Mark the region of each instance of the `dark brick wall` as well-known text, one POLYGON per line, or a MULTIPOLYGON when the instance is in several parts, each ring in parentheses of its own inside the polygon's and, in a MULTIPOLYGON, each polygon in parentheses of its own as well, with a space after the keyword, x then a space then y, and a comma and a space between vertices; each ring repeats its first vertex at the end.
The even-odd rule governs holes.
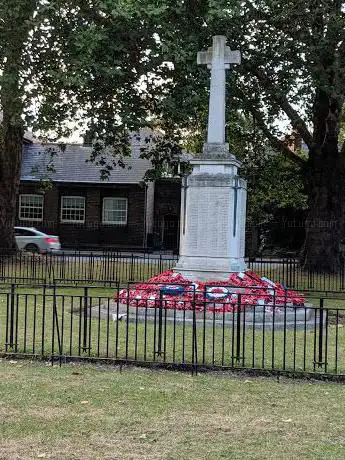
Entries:
POLYGON ((181 181, 176 179, 163 179, 155 182, 154 207, 154 246, 158 248, 177 250, 178 248, 180 215, 181 193, 181 181))
MULTIPOLYGON (((136 184, 130 185, 116 185, 112 186, 107 184, 95 186, 91 185, 55 184, 52 189, 44 192, 44 222, 36 222, 20 221, 17 217, 17 225, 28 226, 33 226, 48 233, 58 234, 63 246, 92 247, 108 246, 117 247, 142 247, 144 239, 145 225, 145 189, 136 184), (102 225, 102 206, 104 197, 124 197, 128 199, 128 216, 127 225, 102 225), (62 195, 69 196, 85 196, 86 214, 84 224, 60 223, 60 203, 62 195)), ((20 193, 41 193, 38 184, 22 183, 20 187, 20 193)))
POLYGON ((95 243, 96 232, 93 238, 89 228, 89 223, 87 219, 87 214, 89 206, 87 195, 88 188, 84 186, 72 185, 74 184, 68 185, 58 185, 58 200, 55 204, 55 207, 59 210, 58 225, 58 233, 63 246, 84 246, 88 242, 93 246, 95 243), (79 196, 85 198, 85 223, 62 223, 60 218, 61 202, 61 196, 79 196))

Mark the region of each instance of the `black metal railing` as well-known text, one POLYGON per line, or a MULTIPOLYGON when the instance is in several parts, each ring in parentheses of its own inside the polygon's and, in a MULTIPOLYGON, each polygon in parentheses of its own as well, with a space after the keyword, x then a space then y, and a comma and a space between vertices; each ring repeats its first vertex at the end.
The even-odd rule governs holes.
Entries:
POLYGON ((32 285, 51 284, 96 284, 102 286, 111 286, 119 282, 138 281, 152 277, 175 266, 177 261, 177 256, 161 254, 114 252, 109 251, 103 252, 90 252, 72 251, 55 253, 37 254, 22 252, 11 254, 0 251, 0 283, 27 283, 32 285))
MULTIPOLYGON (((176 255, 142 253, 118 252, 90 252, 72 251, 53 254, 33 254, 25 252, 19 252, 15 254, 8 254, 0 250, 0 284, 13 283, 24 283, 32 285, 51 284, 92 284, 100 286, 113 286, 117 283, 147 280, 154 276, 174 267, 178 259, 176 255)), ((332 273, 326 273, 301 269, 298 259, 250 258, 247 262, 248 269, 293 289, 323 292, 345 292, 345 269, 332 273)))
POLYGON ((37 357, 62 362, 69 359, 106 359, 113 362, 183 367, 194 369, 246 369, 297 374, 316 374, 324 376, 345 376, 345 297, 314 297, 311 304, 291 305, 286 296, 274 296, 267 305, 252 302, 233 287, 227 286, 229 292, 236 291, 236 301, 230 305, 208 298, 206 287, 202 292, 190 287, 188 300, 179 300, 178 296, 167 295, 160 285, 159 297, 136 296, 128 285, 121 289, 119 283, 114 290, 114 297, 101 295, 96 286, 70 287, 45 286, 33 289, 13 284, 0 290, 0 354, 6 357, 11 355, 37 357))
POLYGON ((277 258, 248 258, 247 263, 248 269, 273 280, 279 282, 292 289, 323 292, 340 292, 345 291, 345 267, 340 270, 336 270, 332 273, 326 273, 321 271, 302 268, 298 259, 294 258, 279 259, 277 258))

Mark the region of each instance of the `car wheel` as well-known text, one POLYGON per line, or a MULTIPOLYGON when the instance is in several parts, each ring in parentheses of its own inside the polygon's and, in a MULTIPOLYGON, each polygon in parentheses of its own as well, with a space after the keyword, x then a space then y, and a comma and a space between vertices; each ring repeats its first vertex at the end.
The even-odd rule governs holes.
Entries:
POLYGON ((39 247, 35 244, 30 243, 25 246, 25 250, 29 252, 36 253, 40 252, 39 251, 39 247))

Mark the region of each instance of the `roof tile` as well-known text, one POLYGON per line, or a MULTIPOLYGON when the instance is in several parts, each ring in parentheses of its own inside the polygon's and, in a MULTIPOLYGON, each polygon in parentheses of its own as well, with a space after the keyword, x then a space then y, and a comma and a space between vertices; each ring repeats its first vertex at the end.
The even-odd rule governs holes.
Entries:
POLYGON ((92 151, 92 147, 88 146, 72 144, 67 145, 65 150, 61 150, 57 144, 53 145, 30 144, 23 147, 23 160, 21 178, 23 180, 37 181, 45 178, 57 182, 82 183, 138 183, 143 180, 144 175, 147 170, 151 168, 151 161, 139 158, 142 143, 136 136, 132 136, 132 156, 124 159, 125 168, 117 166, 110 172, 109 179, 101 180, 101 171, 102 167, 91 162, 87 162, 92 151), (52 164, 54 171, 50 173, 47 167, 52 164), (52 147, 54 150, 53 158, 49 151, 52 147))

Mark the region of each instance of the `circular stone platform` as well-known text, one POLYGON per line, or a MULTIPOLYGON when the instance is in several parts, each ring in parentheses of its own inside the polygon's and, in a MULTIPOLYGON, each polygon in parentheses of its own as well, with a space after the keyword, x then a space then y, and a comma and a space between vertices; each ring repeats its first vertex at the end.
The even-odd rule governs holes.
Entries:
MULTIPOLYGON (((236 312, 229 313, 223 312, 219 313, 195 311, 195 322, 197 327, 208 327, 219 326, 229 327, 238 326, 239 320, 242 328, 271 330, 315 328, 319 323, 319 310, 314 308, 307 303, 304 307, 272 307, 269 312, 265 306, 259 306, 239 312, 239 318, 236 312)), ((110 321, 149 322, 158 321, 159 313, 159 308, 132 307, 126 304, 112 302, 108 305, 99 306, 91 308, 91 315, 97 317, 110 321)), ((181 324, 186 324, 193 325, 194 317, 193 311, 187 310, 166 309, 162 308, 163 322, 181 324)))

